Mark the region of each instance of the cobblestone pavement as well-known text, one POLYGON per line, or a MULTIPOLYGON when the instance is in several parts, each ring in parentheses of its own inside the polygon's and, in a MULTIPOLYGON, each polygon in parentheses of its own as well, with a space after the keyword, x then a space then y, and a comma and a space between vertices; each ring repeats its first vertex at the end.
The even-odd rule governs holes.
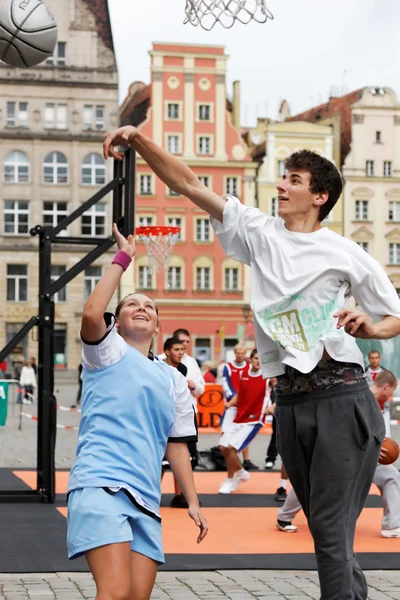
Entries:
MULTIPOLYGON (((317 573, 305 571, 251 571, 223 571, 207 572, 159 573, 151 600, 220 600, 226 598, 233 600, 297 600, 320 599, 317 573)), ((91 576, 87 574, 59 573, 50 574, 0 575, 0 600, 93 600, 95 596, 95 587, 91 576)), ((370 571, 366 573, 369 585, 369 600, 400 600, 400 571, 370 571)))

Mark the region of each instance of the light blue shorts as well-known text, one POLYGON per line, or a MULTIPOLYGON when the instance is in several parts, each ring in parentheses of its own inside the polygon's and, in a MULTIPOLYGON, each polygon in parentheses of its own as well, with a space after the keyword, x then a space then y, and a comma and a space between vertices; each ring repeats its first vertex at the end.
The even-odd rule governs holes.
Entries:
POLYGON ((68 525, 67 542, 69 559, 77 558, 89 550, 110 544, 130 541, 131 550, 144 555, 160 564, 164 564, 161 523, 154 518, 144 513, 135 506, 123 490, 111 495, 102 488, 85 488, 71 491, 68 498, 68 525))

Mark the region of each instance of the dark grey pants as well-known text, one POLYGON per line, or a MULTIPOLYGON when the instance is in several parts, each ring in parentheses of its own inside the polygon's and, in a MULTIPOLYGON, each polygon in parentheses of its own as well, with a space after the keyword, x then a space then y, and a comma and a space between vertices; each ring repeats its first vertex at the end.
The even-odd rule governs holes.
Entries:
POLYGON ((368 593, 367 583, 353 550, 356 521, 366 501, 377 463, 381 444, 385 435, 385 429, 378 403, 366 383, 352 385, 345 385, 319 392, 289 396, 277 396, 276 409, 278 449, 292 485, 304 510, 314 542, 321 590, 321 600, 366 600, 368 593))

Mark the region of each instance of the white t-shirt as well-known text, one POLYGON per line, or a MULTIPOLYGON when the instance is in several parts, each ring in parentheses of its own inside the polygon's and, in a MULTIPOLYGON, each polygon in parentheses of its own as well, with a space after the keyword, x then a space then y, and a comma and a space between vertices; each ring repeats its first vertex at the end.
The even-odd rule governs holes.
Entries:
POLYGON ((364 366, 363 356, 353 337, 336 328, 337 320, 332 314, 346 306, 346 301, 353 295, 358 304, 370 315, 378 319, 391 315, 400 318, 400 301, 394 288, 381 266, 354 242, 339 235, 324 227, 312 233, 297 233, 289 231, 281 218, 270 217, 258 209, 244 206, 236 197, 228 196, 223 215, 223 224, 211 217, 211 222, 227 255, 251 266, 251 306, 253 311, 256 340, 264 377, 271 377, 283 374, 285 363, 304 373, 309 373, 322 358, 324 347, 332 358, 341 362, 352 362, 364 366))

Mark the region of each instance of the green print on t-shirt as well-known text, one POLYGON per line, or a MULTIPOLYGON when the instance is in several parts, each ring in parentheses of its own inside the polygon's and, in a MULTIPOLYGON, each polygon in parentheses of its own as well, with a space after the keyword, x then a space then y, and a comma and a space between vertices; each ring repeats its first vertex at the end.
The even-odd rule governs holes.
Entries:
MULTIPOLYGON (((310 348, 316 344, 323 336, 329 333, 330 338, 339 338, 344 335, 343 330, 335 330, 332 315, 340 306, 337 297, 327 303, 318 307, 298 307, 282 312, 276 312, 270 309, 266 309, 258 313, 258 317, 278 345, 286 348, 291 347, 303 352, 308 352, 310 348)), ((292 303, 301 304, 305 301, 304 296, 297 295, 293 296, 286 296, 279 303, 278 310, 285 306, 287 309, 292 303)))

